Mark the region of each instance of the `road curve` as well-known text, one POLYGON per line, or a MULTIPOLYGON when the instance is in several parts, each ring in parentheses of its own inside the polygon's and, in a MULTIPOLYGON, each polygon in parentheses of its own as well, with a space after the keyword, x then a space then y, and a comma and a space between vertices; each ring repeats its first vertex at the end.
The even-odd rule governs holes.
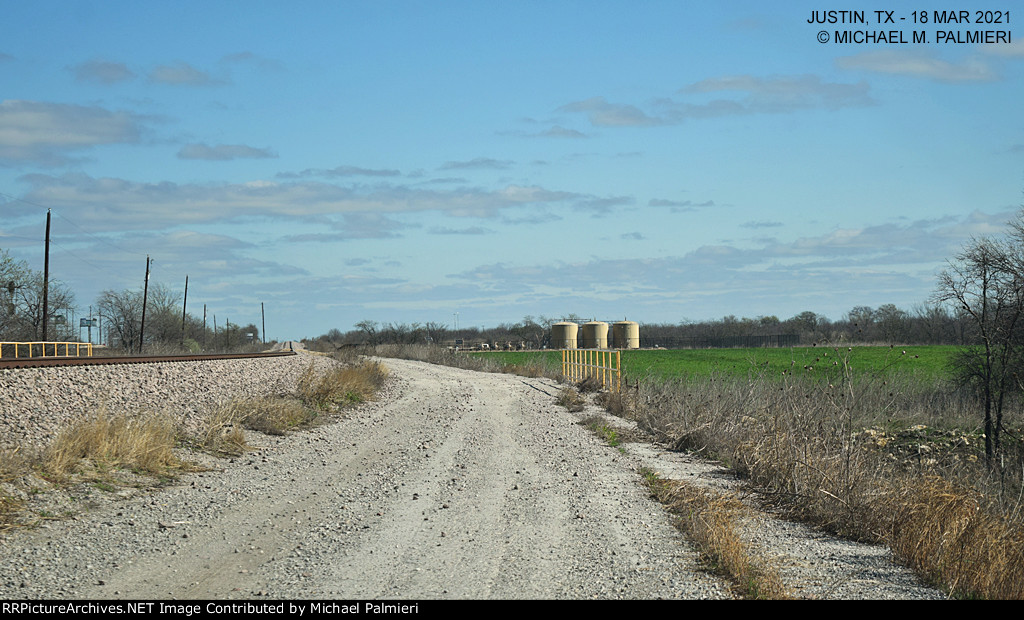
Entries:
POLYGON ((224 471, 195 474, 175 486, 98 509, 83 518, 31 533, 7 550, 15 552, 0 573, 0 595, 140 599, 197 598, 464 598, 728 598, 728 589, 720 580, 697 569, 695 555, 640 484, 633 460, 601 443, 577 423, 577 417, 553 403, 558 387, 551 380, 472 372, 401 360, 385 360, 395 378, 383 400, 356 409, 344 420, 281 440, 255 435, 249 441, 266 447, 224 466, 224 471))

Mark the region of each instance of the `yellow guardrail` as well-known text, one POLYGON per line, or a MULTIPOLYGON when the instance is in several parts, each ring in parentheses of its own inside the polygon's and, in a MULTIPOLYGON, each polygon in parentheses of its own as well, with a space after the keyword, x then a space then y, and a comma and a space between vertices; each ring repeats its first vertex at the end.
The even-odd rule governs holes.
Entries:
POLYGON ((603 387, 617 392, 621 391, 621 352, 617 350, 591 349, 562 349, 562 374, 574 383, 590 377, 600 380, 603 387))
POLYGON ((92 343, 39 341, 37 342, 0 342, 0 357, 12 357, 8 354, 13 348, 13 357, 17 359, 39 357, 82 357, 84 352, 84 356, 92 357, 92 343))

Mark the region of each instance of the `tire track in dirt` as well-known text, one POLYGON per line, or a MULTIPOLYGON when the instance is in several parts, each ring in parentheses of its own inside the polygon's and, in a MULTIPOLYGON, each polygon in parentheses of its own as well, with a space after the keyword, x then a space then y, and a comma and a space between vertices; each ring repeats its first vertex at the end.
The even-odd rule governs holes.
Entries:
MULTIPOLYGON (((629 460, 600 443, 549 396, 559 388, 549 380, 479 373, 400 360, 385 360, 396 378, 384 400, 356 408, 346 419, 282 440, 254 436, 249 441, 266 445, 224 468, 115 508, 116 514, 89 514, 84 520, 106 519, 102 533, 76 522, 63 524, 81 552, 113 545, 118 559, 88 563, 72 593, 83 598, 250 598, 261 594, 275 598, 728 598, 726 585, 697 568, 697 558, 643 488, 629 460)), ((67 545, 54 538, 39 544, 67 545)))

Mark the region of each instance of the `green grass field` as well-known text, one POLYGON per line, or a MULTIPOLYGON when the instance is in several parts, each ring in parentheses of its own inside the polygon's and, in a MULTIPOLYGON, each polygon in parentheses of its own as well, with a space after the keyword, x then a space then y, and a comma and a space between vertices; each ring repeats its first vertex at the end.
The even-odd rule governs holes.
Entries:
MULTIPOLYGON (((839 378, 846 368, 858 376, 866 373, 888 375, 892 373, 928 382, 943 381, 949 376, 948 363, 958 346, 917 346, 895 347, 874 346, 820 347, 660 350, 622 351, 622 372, 630 378, 666 378, 716 375, 781 377, 783 372, 799 375, 839 378)), ((511 365, 526 364, 536 360, 553 367, 560 364, 561 358, 559 351, 536 351, 532 352, 500 352, 478 353, 511 365)))

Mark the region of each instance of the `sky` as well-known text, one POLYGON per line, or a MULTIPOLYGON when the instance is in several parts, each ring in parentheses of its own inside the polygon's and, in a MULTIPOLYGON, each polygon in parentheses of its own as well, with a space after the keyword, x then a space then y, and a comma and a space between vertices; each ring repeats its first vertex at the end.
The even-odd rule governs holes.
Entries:
POLYGON ((181 290, 188 275, 188 313, 259 325, 263 303, 268 337, 282 340, 350 330, 360 321, 491 327, 525 318, 568 316, 653 323, 775 315, 783 320, 807 310, 838 320, 855 306, 893 304, 908 310, 929 301, 939 271, 971 237, 999 234, 1024 204, 1024 31, 1024 12, 999 2, 959 2, 971 22, 936 24, 934 11, 897 0, 879 5, 744 1, 461 0, 84 2, 8 2, 0 45, 0 249, 42 271, 46 211, 52 211, 50 275, 73 289, 82 317, 103 290, 142 289, 148 255, 152 282, 181 290), (867 23, 842 23, 850 10, 862 10, 867 23))

